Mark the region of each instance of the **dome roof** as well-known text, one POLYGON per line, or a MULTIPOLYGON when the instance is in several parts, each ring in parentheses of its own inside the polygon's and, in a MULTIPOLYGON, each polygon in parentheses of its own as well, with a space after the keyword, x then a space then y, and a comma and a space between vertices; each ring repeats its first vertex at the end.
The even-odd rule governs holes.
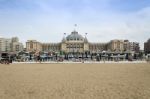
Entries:
POLYGON ((77 31, 73 31, 73 32, 65 38, 69 41, 73 41, 77 40, 80 41, 84 41, 84 37, 82 35, 78 34, 78 32, 77 31))

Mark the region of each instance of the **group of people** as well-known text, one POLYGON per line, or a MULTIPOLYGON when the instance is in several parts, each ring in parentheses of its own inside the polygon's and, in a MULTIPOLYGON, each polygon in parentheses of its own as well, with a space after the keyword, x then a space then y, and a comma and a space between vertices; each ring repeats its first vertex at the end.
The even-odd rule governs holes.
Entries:
POLYGON ((0 63, 3 64, 8 64, 13 63, 11 61, 7 60, 1 60, 0 63))

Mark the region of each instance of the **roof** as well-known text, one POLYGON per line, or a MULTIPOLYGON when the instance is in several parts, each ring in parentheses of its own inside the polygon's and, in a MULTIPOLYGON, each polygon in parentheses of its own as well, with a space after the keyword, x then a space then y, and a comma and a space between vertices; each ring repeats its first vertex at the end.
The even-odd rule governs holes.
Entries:
POLYGON ((69 41, 75 40, 84 41, 84 37, 81 35, 77 33, 79 32, 76 31, 72 31, 74 32, 70 32, 72 33, 65 38, 69 41))

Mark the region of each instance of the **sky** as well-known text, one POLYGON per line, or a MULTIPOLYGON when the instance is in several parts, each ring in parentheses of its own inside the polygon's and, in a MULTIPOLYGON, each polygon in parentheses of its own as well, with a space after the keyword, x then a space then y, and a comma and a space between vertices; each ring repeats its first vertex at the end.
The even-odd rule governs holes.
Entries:
POLYGON ((108 42, 114 39, 127 39, 133 42, 139 42, 142 50, 143 48, 143 43, 150 38, 150 0, 0 0, 0 37, 4 37, 8 38, 16 36, 19 37, 20 41, 24 43, 28 40, 33 39, 37 40, 41 42, 61 42, 65 32, 68 36, 75 28, 81 35, 85 36, 85 33, 89 33, 87 35, 89 42, 108 42), (77 27, 74 27, 74 24, 77 24, 77 27))

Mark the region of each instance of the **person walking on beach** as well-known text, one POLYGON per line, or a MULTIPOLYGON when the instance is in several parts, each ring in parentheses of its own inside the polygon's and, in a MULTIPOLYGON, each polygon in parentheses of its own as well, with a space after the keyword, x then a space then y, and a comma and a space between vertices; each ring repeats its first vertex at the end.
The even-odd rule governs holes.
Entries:
POLYGON ((32 55, 30 54, 29 59, 31 62, 32 58, 32 55))
POLYGON ((37 56, 38 62, 42 63, 41 62, 41 58, 40 55, 37 56))
POLYGON ((41 63, 40 51, 39 53, 39 51, 35 53, 36 57, 36 60, 41 63))

